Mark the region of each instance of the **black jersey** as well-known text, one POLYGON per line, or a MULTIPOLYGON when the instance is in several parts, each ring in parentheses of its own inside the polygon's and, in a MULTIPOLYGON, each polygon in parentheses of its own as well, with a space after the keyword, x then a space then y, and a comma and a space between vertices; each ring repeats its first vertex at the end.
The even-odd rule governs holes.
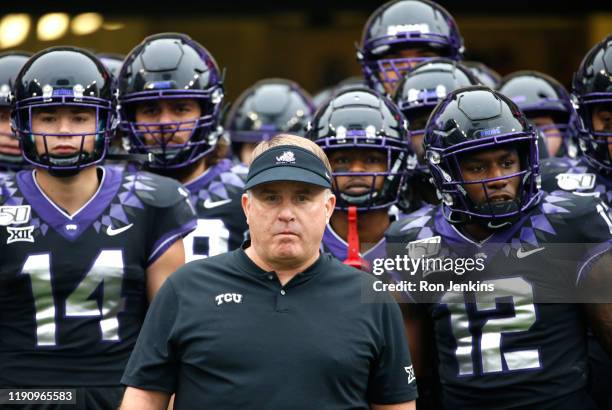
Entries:
MULTIPOLYGON (((542 189, 551 191, 562 190, 575 192, 581 195, 593 195, 603 200, 609 207, 612 203, 612 175, 604 172, 597 172, 584 157, 574 160, 566 158, 552 158, 542 162, 542 189)), ((612 379, 612 358, 605 352, 592 335, 589 336, 589 353, 591 366, 593 373, 591 380, 592 395, 600 407, 606 409, 612 405, 612 392, 609 387, 612 379)), ((607 212, 612 220, 612 210, 608 207, 607 212)))
POLYGON ((507 229, 498 231, 485 241, 477 243, 470 240, 444 218, 440 207, 427 207, 393 224, 387 233, 390 254, 410 253, 418 244, 429 258, 455 261, 469 256, 476 258, 474 267, 482 264, 461 276, 456 271, 437 268, 418 271, 415 284, 442 284, 442 288, 430 288, 428 292, 412 292, 413 299, 427 301, 422 305, 432 317, 442 386, 444 407, 448 409, 587 409, 589 402, 585 395, 588 371, 586 347, 586 330, 580 304, 558 303, 576 295, 586 271, 579 261, 588 259, 578 244, 608 244, 612 235, 612 226, 596 208, 602 203, 594 198, 557 191, 554 195, 545 196, 540 204, 507 229), (449 288, 450 281, 463 285, 472 284, 471 288, 449 288), (562 244, 576 244, 576 250, 569 249, 562 244))
POLYGON ((99 167, 100 187, 93 197, 78 211, 70 216, 52 202, 37 185, 34 171, 22 171, 0 184, 0 365, 0 387, 95 386, 118 386, 122 372, 137 338, 148 304, 146 296, 146 269, 160 257, 173 243, 195 227, 195 216, 185 189, 173 180, 147 173, 125 173, 114 167, 99 167))
POLYGON ((597 196, 609 205, 612 203, 612 175, 598 172, 583 158, 576 159, 562 158, 550 158, 541 162, 542 178, 542 189, 547 192, 552 192, 558 190, 562 190, 570 192, 576 192, 585 195, 592 194, 597 196))
POLYGON ((190 192, 190 198, 198 216, 197 228, 185 238, 186 260, 190 261, 227 252, 238 248, 245 239, 245 233, 248 229, 245 216, 241 206, 241 199, 245 182, 244 166, 232 164, 230 160, 225 159, 205 171, 200 177, 184 185, 190 192))

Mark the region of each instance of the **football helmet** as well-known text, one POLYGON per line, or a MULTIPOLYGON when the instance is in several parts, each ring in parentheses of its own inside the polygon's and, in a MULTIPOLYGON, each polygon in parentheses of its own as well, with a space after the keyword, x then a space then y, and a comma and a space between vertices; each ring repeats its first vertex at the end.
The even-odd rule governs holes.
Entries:
POLYGON ((413 167, 417 161, 410 148, 409 132, 406 121, 397 107, 387 98, 368 88, 361 86, 342 89, 317 110, 307 130, 306 137, 318 144, 329 155, 335 150, 359 149, 380 150, 386 153, 386 172, 333 172, 336 201, 336 210, 347 211, 350 206, 355 206, 358 211, 386 208, 398 202, 399 188, 407 174, 410 156, 413 167), (337 177, 351 177, 352 176, 371 178, 371 186, 367 193, 354 196, 338 190, 337 177), (384 177, 384 182, 381 189, 375 190, 376 177, 384 177))
POLYGON ((255 143, 269 139, 279 133, 285 132, 299 135, 303 135, 306 126, 315 110, 310 95, 295 82, 283 79, 266 79, 257 82, 242 93, 227 114, 225 121, 225 131, 229 133, 233 153, 238 152, 238 145, 242 143, 255 143))
POLYGON ((409 49, 428 49, 434 51, 437 55, 455 60, 462 59, 464 48, 463 40, 456 23, 448 11, 438 4, 428 0, 395 0, 381 6, 371 14, 364 27, 360 45, 358 46, 357 57, 368 85, 380 92, 384 92, 385 88, 383 83, 392 84, 400 80, 403 75, 416 63, 424 61, 431 57, 394 58, 393 54, 409 49))
POLYGON ((343 89, 348 88, 359 85, 364 86, 366 85, 362 76, 353 76, 347 78, 343 80, 337 84, 323 89, 317 92, 313 97, 313 103, 316 108, 320 107, 322 105, 337 92, 343 89))
POLYGON ((562 147, 556 155, 560 156, 567 155, 574 158, 577 154, 577 149, 574 139, 576 131, 577 114, 572 104, 570 96, 566 89, 555 79, 543 73, 535 71, 518 71, 503 78, 497 90, 511 99, 521 109, 528 119, 544 115, 552 118, 555 123, 548 125, 541 125, 537 127, 545 138, 560 138, 564 141, 562 147))
POLYGON ((471 220, 485 220, 490 228, 504 227, 521 213, 538 203, 540 197, 539 184, 539 164, 536 129, 526 118, 517 106, 506 96, 482 86, 473 86, 453 91, 437 106, 432 113, 425 132, 426 156, 434 184, 442 199, 444 216, 450 223, 464 223, 471 220), (500 177, 469 181, 464 181, 459 164, 460 155, 507 145, 512 143, 518 150, 521 168, 519 172, 500 177), (507 179, 519 176, 520 182, 517 198, 513 200, 501 201, 492 201, 487 194, 486 184, 498 180, 507 179), (471 200, 464 186, 468 184, 481 184, 485 193, 486 200, 482 204, 475 203, 471 200))
POLYGON ((14 87, 14 104, 11 119, 13 128, 21 142, 24 159, 37 167, 48 169, 55 176, 65 176, 77 174, 82 168, 101 162, 105 156, 110 136, 115 125, 114 118, 112 81, 110 74, 101 62, 92 53, 79 48, 68 46, 61 46, 46 49, 33 55, 24 65, 17 76, 14 87), (87 134, 57 134, 35 133, 32 129, 32 110, 47 107, 71 107, 94 108, 96 113, 95 132, 87 134), (59 155, 48 153, 47 137, 76 136, 81 138, 80 149, 75 154, 59 155), (92 153, 83 149, 87 137, 93 138, 94 146, 92 153), (44 152, 37 152, 35 138, 44 138, 44 152))
MULTIPOLYGON (((457 89, 479 84, 478 80, 474 77, 466 67, 455 61, 444 58, 435 58, 418 65, 401 80, 396 90, 393 100, 408 121, 412 137, 424 134, 426 122, 431 112, 438 103, 445 98, 448 93, 457 89)), ((428 172, 427 164, 421 156, 417 169, 422 172, 428 172)), ((413 150, 419 154, 421 147, 412 146, 413 150)))
POLYGON ((146 155, 145 166, 152 169, 173 169, 185 167, 198 161, 212 152, 220 134, 219 120, 224 96, 222 75, 214 58, 205 48, 185 34, 175 33, 162 33, 147 37, 127 55, 118 76, 118 94, 120 122, 120 132, 129 139, 129 153, 146 155), (136 104, 163 99, 195 99, 201 108, 201 116, 187 121, 159 122, 136 122, 135 112, 136 104), (189 136, 184 143, 170 143, 176 132, 188 132, 189 136), (153 136, 155 144, 146 144, 145 135, 153 136))
POLYGON ((492 89, 497 89, 501 80, 501 75, 491 68, 484 64, 480 62, 476 61, 461 61, 471 72, 479 81, 482 85, 486 86, 492 89))
POLYGON ((122 66, 124 57, 122 55, 111 53, 98 53, 97 56, 114 78, 117 76, 122 66))
POLYGON ((595 131, 592 118, 593 110, 599 105, 605 105, 612 110, 612 34, 597 44, 586 54, 573 78, 572 92, 577 104, 577 109, 580 119, 579 131, 578 136, 580 149, 588 161, 599 170, 612 171, 612 159, 610 155, 610 145, 612 145, 612 124, 607 124, 605 131, 595 131))
MULTIPOLYGON (((14 85, 15 79, 19 71, 32 54, 24 51, 11 51, 0 54, 0 106, 11 108, 11 102, 10 96, 14 85)), ((16 155, 0 152, 0 165, 12 169, 18 169, 23 166, 24 160, 22 154, 16 155)), ((15 137, 14 132, 0 132, 0 135, 7 137, 15 137)))

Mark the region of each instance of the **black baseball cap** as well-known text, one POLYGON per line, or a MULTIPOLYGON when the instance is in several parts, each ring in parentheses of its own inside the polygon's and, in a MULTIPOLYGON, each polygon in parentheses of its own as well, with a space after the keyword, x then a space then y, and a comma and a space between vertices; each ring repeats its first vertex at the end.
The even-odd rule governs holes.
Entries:
POLYGON ((323 161, 311 151, 294 145, 280 145, 269 149, 257 157, 250 165, 244 190, 249 190, 259 185, 271 182, 282 181, 294 181, 307 183, 331 189, 332 187, 331 177, 323 161))

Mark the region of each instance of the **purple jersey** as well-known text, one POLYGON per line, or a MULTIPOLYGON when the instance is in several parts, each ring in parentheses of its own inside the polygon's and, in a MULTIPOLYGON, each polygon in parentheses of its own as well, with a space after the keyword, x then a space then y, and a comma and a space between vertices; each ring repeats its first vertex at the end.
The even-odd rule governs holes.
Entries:
POLYGON ((146 270, 175 242, 195 227, 195 216, 185 189, 173 180, 144 172, 128 173, 112 167, 98 167, 100 185, 93 197, 78 211, 69 215, 48 198, 38 185, 33 170, 21 171, 11 178, 0 182, 0 336, 0 387, 93 386, 119 386, 120 378, 140 330, 148 304, 146 296, 146 270))

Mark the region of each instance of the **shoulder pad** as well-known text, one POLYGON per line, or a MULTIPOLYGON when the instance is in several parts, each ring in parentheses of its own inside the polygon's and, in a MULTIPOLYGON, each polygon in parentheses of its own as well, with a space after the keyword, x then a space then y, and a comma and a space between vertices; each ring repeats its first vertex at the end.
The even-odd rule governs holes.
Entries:
POLYGON ((399 238, 406 239, 410 237, 416 238, 426 225, 432 221, 437 207, 431 204, 427 204, 418 210, 406 215, 392 223, 385 233, 385 236, 388 241, 398 240, 399 238))
POLYGON ((166 177, 143 171, 131 173, 124 173, 123 188, 134 193, 142 202, 150 206, 161 208, 171 207, 181 201, 189 198, 189 192, 176 180, 166 177))

